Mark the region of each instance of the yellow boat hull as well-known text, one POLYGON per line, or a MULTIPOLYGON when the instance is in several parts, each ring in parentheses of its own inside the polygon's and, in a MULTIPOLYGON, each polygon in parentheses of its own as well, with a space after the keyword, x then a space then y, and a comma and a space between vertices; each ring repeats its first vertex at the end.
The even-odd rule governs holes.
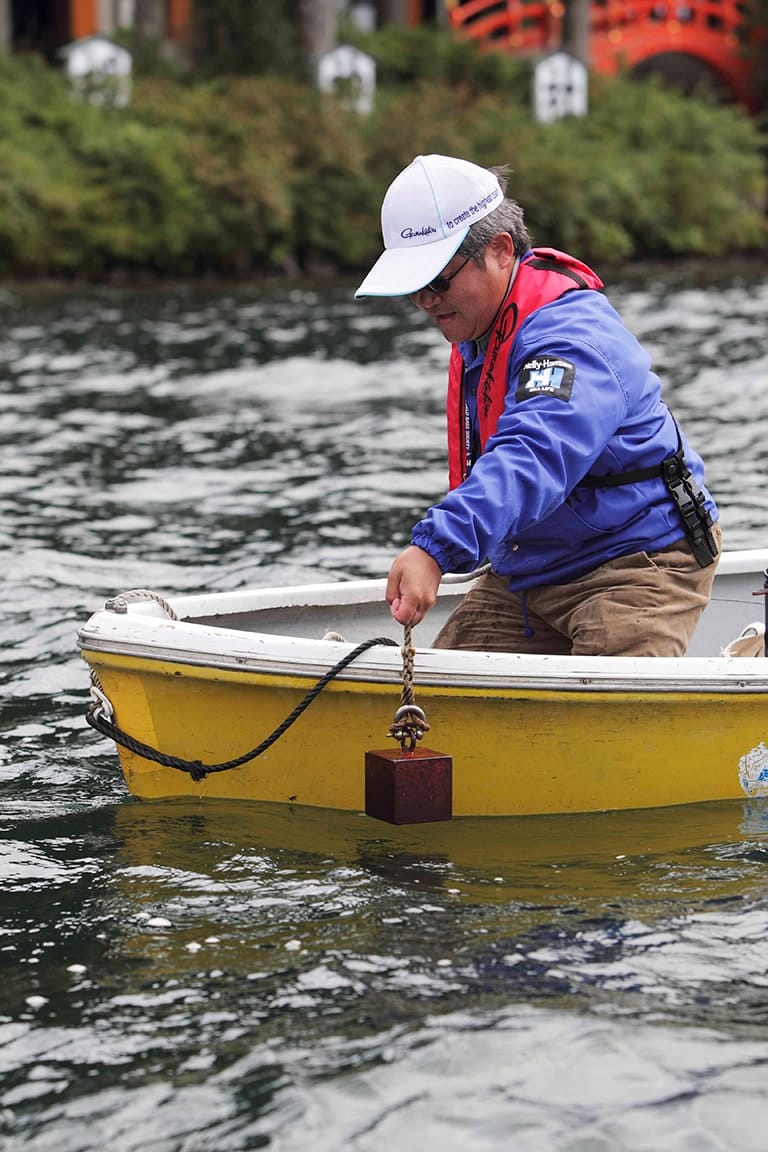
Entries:
MULTIPOLYGON (((571 691, 521 688, 484 690, 429 685, 418 688, 418 702, 431 724, 424 744, 452 758, 454 816, 498 816, 588 812, 670 806, 763 794, 759 762, 768 732, 765 692, 727 694, 696 691, 571 691), (750 785, 749 757, 759 766, 750 785)), ((195 796, 286 803, 356 811, 365 807, 364 761, 366 751, 398 747, 386 734, 401 697, 395 685, 334 680, 267 751, 243 766, 209 774, 202 781, 119 748, 121 764, 129 791, 141 799, 195 796)), ((307 678, 222 670, 84 650, 83 654, 115 708, 114 723, 140 742, 184 760, 215 764, 239 758, 280 725, 313 685, 307 678)))
MULTIPOLYGON (((405 693, 403 632, 386 611, 383 580, 367 580, 176 597, 170 602, 142 589, 111 600, 79 629, 78 645, 91 671, 98 703, 89 715, 110 720, 99 729, 116 740, 127 786, 134 796, 150 800, 185 797, 243 800, 358 812, 366 810, 366 752, 400 750, 388 733, 405 693), (234 760, 244 763, 197 778, 187 770, 196 762, 209 768, 234 760), (259 747, 261 754, 245 762, 246 754, 259 747)), ((759 645, 764 625, 754 623, 756 593, 764 589, 768 549, 726 554, 718 566, 712 598, 700 621, 688 655, 680 658, 564 657, 435 650, 430 641, 467 588, 445 577, 437 602, 417 631, 410 689, 430 725, 422 744, 452 760, 452 814, 458 817, 562 814, 666 807, 768 795, 768 662, 763 653, 735 658, 724 652, 725 643, 741 632, 759 645)))

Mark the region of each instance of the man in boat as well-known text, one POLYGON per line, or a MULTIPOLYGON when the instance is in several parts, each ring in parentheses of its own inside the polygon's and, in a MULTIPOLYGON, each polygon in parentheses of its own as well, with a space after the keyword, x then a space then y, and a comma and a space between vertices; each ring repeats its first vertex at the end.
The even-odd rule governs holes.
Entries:
POLYGON ((520 205, 506 196, 507 168, 486 169, 456 157, 420 155, 390 184, 380 211, 385 249, 355 296, 409 296, 451 343, 448 378, 449 493, 413 528, 410 545, 393 561, 386 594, 395 620, 415 626, 434 603, 443 573, 470 572, 488 560, 491 568, 474 584, 435 641, 438 647, 557 654, 678 656, 684 653, 710 594, 721 545, 718 509, 705 486, 703 464, 661 398, 661 385, 648 355, 607 300, 598 274, 574 257, 552 249, 532 247, 520 205))

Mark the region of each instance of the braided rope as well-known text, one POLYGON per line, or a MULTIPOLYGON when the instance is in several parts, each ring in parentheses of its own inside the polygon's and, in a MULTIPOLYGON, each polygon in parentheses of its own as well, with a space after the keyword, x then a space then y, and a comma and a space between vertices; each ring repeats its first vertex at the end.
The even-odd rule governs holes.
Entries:
POLYGON ((167 600, 159 594, 147 589, 134 589, 122 593, 106 602, 105 609, 118 612, 126 612, 128 601, 150 600, 159 604, 170 618, 174 620, 179 620, 178 616, 167 600))
POLYGON ((387 735, 398 740, 402 751, 413 751, 417 743, 430 728, 423 710, 416 705, 413 685, 415 650, 412 644, 412 628, 410 624, 404 626, 404 639, 401 651, 403 660, 401 704, 396 712, 393 723, 387 735))
POLYGON ((401 705, 411 705, 415 703, 413 684, 415 649, 412 644, 412 626, 409 624, 404 626, 404 636, 402 650, 403 664, 401 705))

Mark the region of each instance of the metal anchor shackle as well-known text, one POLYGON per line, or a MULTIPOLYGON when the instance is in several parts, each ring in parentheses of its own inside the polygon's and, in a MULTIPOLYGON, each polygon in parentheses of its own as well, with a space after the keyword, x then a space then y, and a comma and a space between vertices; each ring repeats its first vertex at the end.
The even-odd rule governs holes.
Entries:
POLYGON ((430 728, 423 710, 414 704, 400 706, 396 711, 393 722, 387 734, 400 742, 401 748, 405 752, 407 743, 409 751, 413 751, 417 743, 430 728))

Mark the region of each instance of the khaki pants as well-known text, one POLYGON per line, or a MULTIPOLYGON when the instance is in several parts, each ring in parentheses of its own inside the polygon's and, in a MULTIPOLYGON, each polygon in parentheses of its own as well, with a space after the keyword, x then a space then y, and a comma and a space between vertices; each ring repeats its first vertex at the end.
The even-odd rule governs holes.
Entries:
MULTIPOLYGON (((521 593, 509 591, 506 579, 490 572, 481 577, 453 613, 434 642, 436 648, 575 655, 676 656, 684 655, 700 616, 709 601, 717 562, 700 569, 685 538, 655 553, 637 553, 617 558, 566 584, 540 586, 521 593)), ((719 551, 721 546, 720 525, 716 524, 711 529, 719 551)))

